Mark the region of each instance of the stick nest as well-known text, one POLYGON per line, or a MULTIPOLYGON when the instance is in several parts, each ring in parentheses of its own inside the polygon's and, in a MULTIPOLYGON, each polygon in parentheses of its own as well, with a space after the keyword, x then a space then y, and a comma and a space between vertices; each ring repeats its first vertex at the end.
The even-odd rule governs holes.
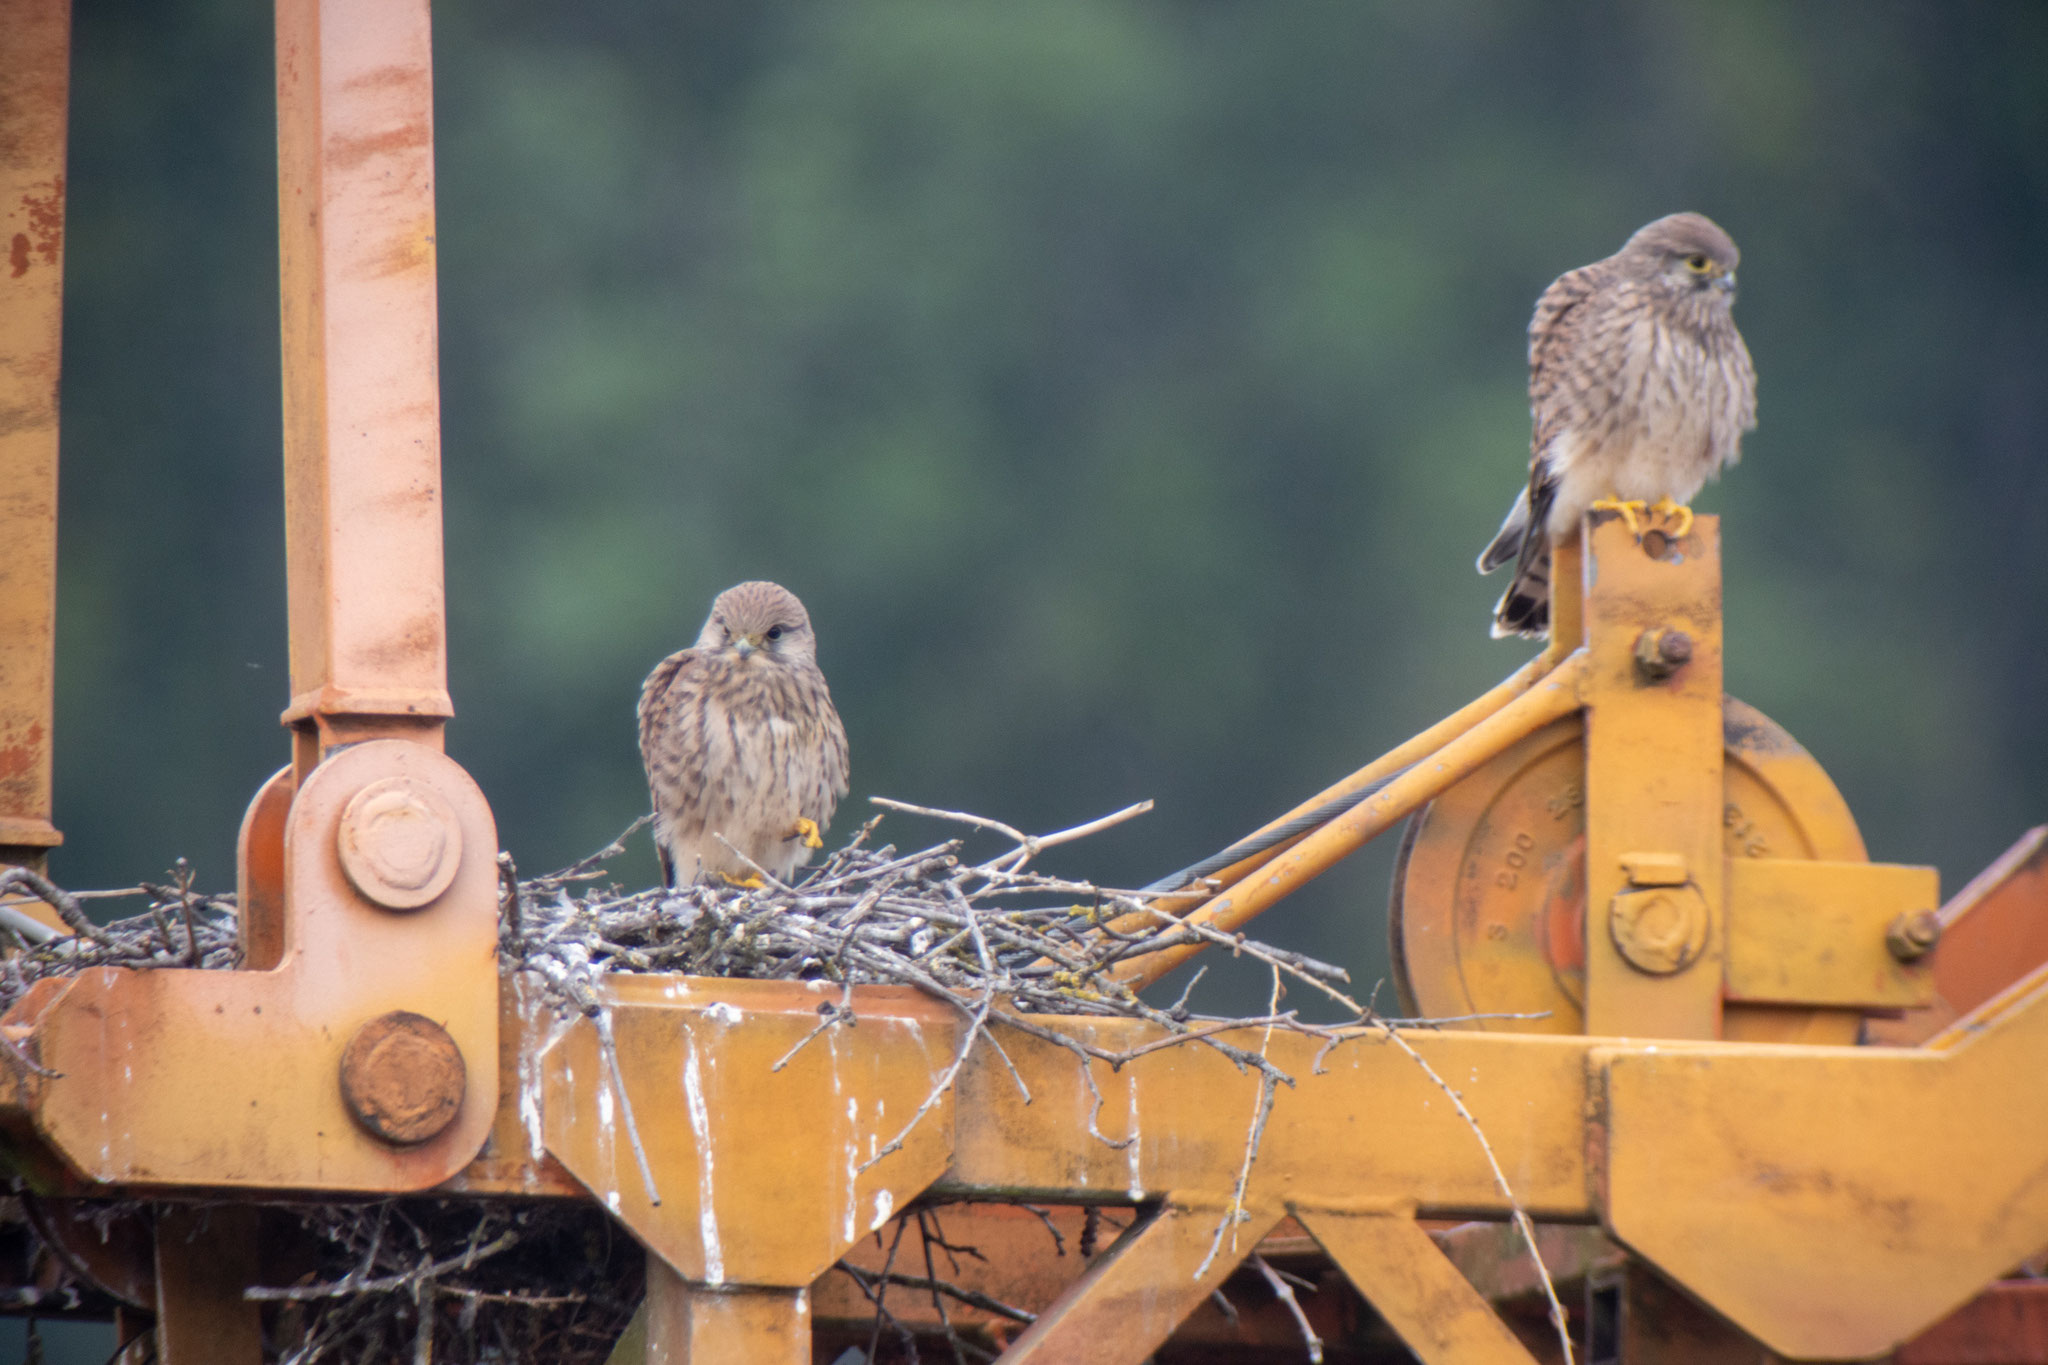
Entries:
MULTIPOLYGON (((595 1020, 642 1176, 652 1184, 617 1061, 600 983, 613 972, 831 981, 844 989, 800 1048, 831 1027, 852 1021, 856 984, 908 985, 957 1010, 964 1024, 954 1056, 903 1130, 868 1159, 869 1166, 893 1152, 947 1091, 978 1042, 1002 1052, 998 1029, 1014 1029, 1074 1050, 1092 1090, 1098 1062, 1113 1068, 1164 1045, 1214 1047, 1261 1081, 1232 1205, 1219 1220, 1209 1259, 1228 1241, 1277 1087, 1296 1083, 1256 1049, 1229 1040, 1247 1030, 1312 1032, 1329 1045, 1377 1033, 1414 1055, 1379 1015, 1346 995, 1343 969, 1154 910, 1157 891, 1122 891, 1034 870, 1039 853, 1144 812, 1149 802, 1058 834, 1030 837, 996 820, 876 799, 884 807, 996 833, 1011 847, 978 863, 964 858, 965 835, 907 851, 875 839, 881 815, 792 885, 759 872, 759 886, 704 885, 628 892, 607 882, 604 866, 638 825, 597 853, 553 874, 523 880, 509 855, 499 854, 502 966, 538 977, 563 1013, 580 1012, 595 1020), (1218 1018, 1145 1001, 1115 976, 1127 959, 1197 941, 1262 962, 1274 981, 1268 1013, 1255 1018, 1218 1018), (1161 1034, 1128 1053, 1108 1052, 1046 1025, 1045 1015, 1120 1016, 1159 1024, 1161 1034), (1339 1024, 1312 1024, 1279 1007, 1288 980, 1338 1006, 1339 1024)), ((304 1365, 408 1348, 415 1360, 600 1362, 638 1290, 628 1266, 592 1241, 611 1226, 594 1204, 553 1210, 415 1200, 300 1207, 292 1214, 317 1266, 290 1285, 260 1288, 276 1360, 304 1365), (581 1266, 593 1273, 553 1280, 535 1266, 581 1266)), ((98 926, 74 897, 28 871, 0 872, 0 898, 32 896, 51 906, 74 932, 54 937, 0 906, 0 934, 17 948, 0 962, 0 1009, 41 978, 93 967, 229 969, 240 964, 239 927, 232 897, 201 895, 182 861, 167 882, 98 895, 147 897, 146 912, 98 926)), ((1097 1088, 1090 1137, 1120 1148, 1096 1126, 1102 1097, 1097 1088)))

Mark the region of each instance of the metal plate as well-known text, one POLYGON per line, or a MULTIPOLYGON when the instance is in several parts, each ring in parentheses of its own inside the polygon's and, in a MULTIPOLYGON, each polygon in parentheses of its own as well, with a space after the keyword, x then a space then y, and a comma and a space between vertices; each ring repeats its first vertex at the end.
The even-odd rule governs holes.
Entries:
MULTIPOLYGON (((1416 815, 1409 824, 1394 874, 1390 919, 1392 960, 1403 1008, 1414 1016, 1449 1019, 1472 1015, 1525 1016, 1471 1019, 1469 1027, 1572 1035, 1583 1031, 1585 791, 1582 718, 1574 716, 1541 729, 1507 750, 1416 815)), ((1737 699, 1724 700, 1725 774, 1724 847, 1728 857, 1863 860, 1868 856, 1847 805, 1816 762, 1773 722, 1737 699)), ((1723 1027, 1729 1039, 1853 1043, 1859 1019, 1852 1011, 1731 1005, 1723 1027)))

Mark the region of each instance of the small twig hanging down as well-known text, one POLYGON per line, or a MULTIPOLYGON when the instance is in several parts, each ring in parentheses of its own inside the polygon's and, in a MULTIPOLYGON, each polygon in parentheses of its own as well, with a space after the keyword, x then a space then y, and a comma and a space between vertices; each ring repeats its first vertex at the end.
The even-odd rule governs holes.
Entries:
POLYGON ((1309 1322, 1292 1286, 1285 1277, 1255 1251, 1246 1261, 1263 1276, 1278 1299, 1287 1306, 1303 1338, 1311 1365, 1322 1365, 1324 1344, 1309 1322))
POLYGON ((601 1008, 593 1017, 611 1084, 615 1091, 621 1114, 650 1205, 658 1208, 662 1203, 634 1115, 631 1099, 620 1063, 610 1010, 601 1008))
POLYGON ((1382 1026, 1381 1033, 1415 1063, 1448 1098, 1454 1110, 1467 1126, 1482 1150, 1496 1187, 1510 1207, 1512 1219, 1525 1241, 1544 1293, 1552 1323, 1557 1333, 1565 1365, 1573 1365, 1574 1357, 1567 1317, 1537 1243, 1534 1225, 1510 1187, 1503 1170, 1483 1130, 1464 1103, 1463 1098, 1395 1028, 1382 1026))

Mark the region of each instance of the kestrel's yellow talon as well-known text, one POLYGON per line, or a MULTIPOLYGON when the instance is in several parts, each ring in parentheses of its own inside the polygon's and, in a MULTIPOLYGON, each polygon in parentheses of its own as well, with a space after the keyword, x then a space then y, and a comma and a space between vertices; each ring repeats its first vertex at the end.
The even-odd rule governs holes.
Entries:
POLYGON ((791 838, 799 838, 808 849, 821 849, 823 845, 819 827, 815 821, 808 817, 798 817, 791 838))
POLYGON ((1590 504, 1590 509, 1620 512, 1631 534, 1640 540, 1642 531, 1638 518, 1647 514, 1646 503, 1641 500, 1624 500, 1613 497, 1598 499, 1590 504))
POLYGON ((1661 518, 1677 522, 1677 527, 1669 533, 1673 539, 1683 539, 1689 532, 1695 518, 1689 506, 1676 503, 1667 495, 1651 506, 1649 510, 1661 518))
POLYGON ((737 876, 727 873, 720 873, 721 877, 728 886, 736 889, 755 890, 764 889, 765 884, 759 874, 749 872, 743 876, 737 876))

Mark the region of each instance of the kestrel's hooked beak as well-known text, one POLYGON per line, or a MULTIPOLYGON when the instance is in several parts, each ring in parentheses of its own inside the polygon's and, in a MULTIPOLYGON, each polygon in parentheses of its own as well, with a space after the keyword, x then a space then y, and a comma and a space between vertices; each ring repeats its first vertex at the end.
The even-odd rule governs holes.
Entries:
POLYGON ((762 638, 759 634, 738 636, 733 642, 733 647, 743 661, 762 647, 762 638))
POLYGON ((1736 289, 1736 273, 1732 269, 1716 278, 1715 283, 1723 292, 1733 294, 1736 289))

